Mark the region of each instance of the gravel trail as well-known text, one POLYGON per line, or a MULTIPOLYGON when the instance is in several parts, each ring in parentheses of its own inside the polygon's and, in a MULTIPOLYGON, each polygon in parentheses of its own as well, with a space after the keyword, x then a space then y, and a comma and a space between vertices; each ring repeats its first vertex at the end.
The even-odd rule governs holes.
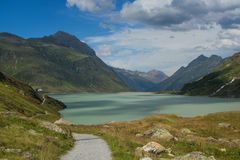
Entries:
POLYGON ((108 146, 105 141, 96 136, 88 134, 78 134, 74 133, 73 136, 75 140, 75 144, 74 148, 61 158, 61 160, 111 160, 111 152, 108 146))

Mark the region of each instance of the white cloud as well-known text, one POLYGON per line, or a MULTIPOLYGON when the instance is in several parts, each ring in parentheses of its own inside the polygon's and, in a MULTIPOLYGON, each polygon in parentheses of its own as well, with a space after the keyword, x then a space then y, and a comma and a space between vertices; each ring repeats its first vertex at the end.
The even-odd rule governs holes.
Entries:
POLYGON ((109 56, 112 55, 112 47, 109 45, 108 45, 102 44, 104 45, 99 45, 96 50, 96 54, 101 57, 109 56))
POLYGON ((122 18, 131 22, 137 22, 148 25, 153 25, 151 26, 172 29, 176 29, 205 28, 207 24, 209 26, 216 24, 229 28, 240 24, 240 12, 237 11, 240 9, 240 0, 136 0, 131 3, 126 3, 121 11, 121 16, 122 18))
MULTIPOLYGON (((216 26, 208 30, 193 30, 178 32, 180 31, 163 30, 146 28, 138 29, 132 29, 130 28, 119 31, 107 36, 88 37, 87 42, 93 46, 98 50, 98 46, 106 44, 111 46, 111 56, 102 57, 105 62, 115 67, 117 67, 135 70, 141 70, 145 71, 153 69, 161 70, 169 74, 169 75, 176 71, 180 66, 186 65, 192 60, 202 54, 209 56, 213 54, 224 56, 234 53, 234 49, 228 46, 231 45, 235 45, 238 43, 230 43, 225 41, 226 37, 220 37, 220 32, 222 36, 224 31, 226 35, 227 33, 218 26, 216 26), (174 38, 171 36, 174 35, 174 38)), ((228 34, 230 33, 235 34, 239 33, 239 30, 231 29, 228 34)), ((239 44, 240 40, 237 40, 239 44)))
POLYGON ((115 4, 114 0, 67 0, 67 6, 70 7, 76 6, 80 11, 82 11, 94 13, 110 11, 115 8, 115 4))

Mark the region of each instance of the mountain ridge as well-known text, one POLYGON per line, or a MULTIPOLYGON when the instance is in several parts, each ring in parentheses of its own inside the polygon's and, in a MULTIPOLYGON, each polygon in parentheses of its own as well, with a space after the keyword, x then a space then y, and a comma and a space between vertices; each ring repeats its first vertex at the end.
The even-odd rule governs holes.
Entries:
POLYGON ((35 88, 40 88, 50 92, 107 92, 128 91, 127 86, 118 78, 117 74, 100 59, 96 56, 94 51, 86 44, 77 39, 76 37, 64 32, 58 32, 52 35, 41 38, 35 38, 25 39, 10 33, 0 33, 0 70, 24 82, 29 84, 35 88), (66 40, 62 37, 67 37, 67 40, 66 40))
POLYGON ((223 63, 216 68, 209 74, 205 76, 201 79, 197 81, 190 83, 186 84, 182 89, 180 94, 193 95, 203 95, 221 97, 240 97, 240 53, 235 53, 234 55, 225 59, 223 63))
POLYGON ((209 57, 203 56, 205 55, 201 55, 189 63, 186 67, 183 66, 178 69, 174 74, 167 79, 157 85, 149 90, 150 91, 154 91, 173 90, 180 90, 184 85, 184 84, 192 82, 201 78, 209 73, 217 66, 222 63, 223 59, 219 56, 215 55, 213 55, 209 57))

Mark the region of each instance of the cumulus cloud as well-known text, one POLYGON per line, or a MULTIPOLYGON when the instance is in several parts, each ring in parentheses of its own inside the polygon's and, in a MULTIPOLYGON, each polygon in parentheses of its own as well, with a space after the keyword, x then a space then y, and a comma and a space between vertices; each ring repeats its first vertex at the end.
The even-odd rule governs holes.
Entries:
POLYGON ((115 7, 115 0, 67 0, 67 6, 70 7, 76 6, 80 11, 95 13, 110 11, 114 9, 115 7))
POLYGON ((109 56, 112 55, 112 47, 110 45, 102 44, 104 45, 99 45, 96 50, 96 54, 101 57, 109 56))
MULTIPOLYGON (((137 29, 128 28, 113 33, 109 35, 92 37, 85 40, 94 47, 97 51, 100 48, 109 48, 101 46, 107 44, 111 46, 111 56, 101 56, 106 63, 115 67, 137 70, 147 70, 156 69, 164 71, 170 75, 180 67, 188 64, 192 60, 202 54, 209 56, 213 54, 224 56, 234 53, 236 51, 232 47, 236 47, 240 41, 237 37, 240 37, 240 30, 232 29, 227 31, 223 30, 218 26, 215 27, 208 30, 191 30, 182 32, 176 31, 145 28, 137 29), (234 42, 230 42, 232 40, 232 35, 236 35, 234 42)), ((106 51, 100 55, 108 55, 106 51)))
POLYGON ((157 27, 163 27, 173 29, 179 29, 183 28, 187 29, 192 28, 198 28, 203 29, 206 25, 210 26, 216 24, 218 24, 225 28, 234 27, 238 26, 240 23, 240 0, 146 0, 136 0, 131 3, 129 2, 124 5, 120 13, 122 18, 129 21, 135 22, 139 22, 143 24, 151 25, 157 27))

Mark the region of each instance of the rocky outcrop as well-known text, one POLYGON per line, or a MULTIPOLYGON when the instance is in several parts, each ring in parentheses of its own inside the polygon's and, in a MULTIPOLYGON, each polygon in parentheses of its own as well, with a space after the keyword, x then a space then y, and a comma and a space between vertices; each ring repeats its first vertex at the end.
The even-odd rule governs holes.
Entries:
POLYGON ((152 155, 159 155, 161 153, 166 151, 166 148, 161 145, 161 144, 154 142, 150 142, 148 143, 142 147, 139 147, 137 148, 135 154, 136 152, 136 155, 140 157, 152 155))
POLYGON ((182 128, 181 131, 181 133, 185 135, 192 134, 194 133, 189 129, 187 128, 182 128))
POLYGON ((43 120, 40 124, 41 126, 48 129, 52 131, 54 131, 58 133, 65 134, 67 134, 63 129, 56 125, 56 124, 44 121, 43 120))
POLYGON ((54 122, 54 124, 61 125, 61 124, 64 125, 72 125, 72 123, 67 121, 62 118, 60 118, 60 119, 54 122))
POLYGON ((223 123, 219 123, 218 126, 221 128, 230 128, 231 126, 231 124, 229 123, 221 122, 223 123))
POLYGON ((168 141, 174 139, 174 137, 167 129, 163 128, 157 128, 149 130, 145 132, 144 131, 144 136, 147 136, 152 138, 153 139, 164 140, 168 141))

